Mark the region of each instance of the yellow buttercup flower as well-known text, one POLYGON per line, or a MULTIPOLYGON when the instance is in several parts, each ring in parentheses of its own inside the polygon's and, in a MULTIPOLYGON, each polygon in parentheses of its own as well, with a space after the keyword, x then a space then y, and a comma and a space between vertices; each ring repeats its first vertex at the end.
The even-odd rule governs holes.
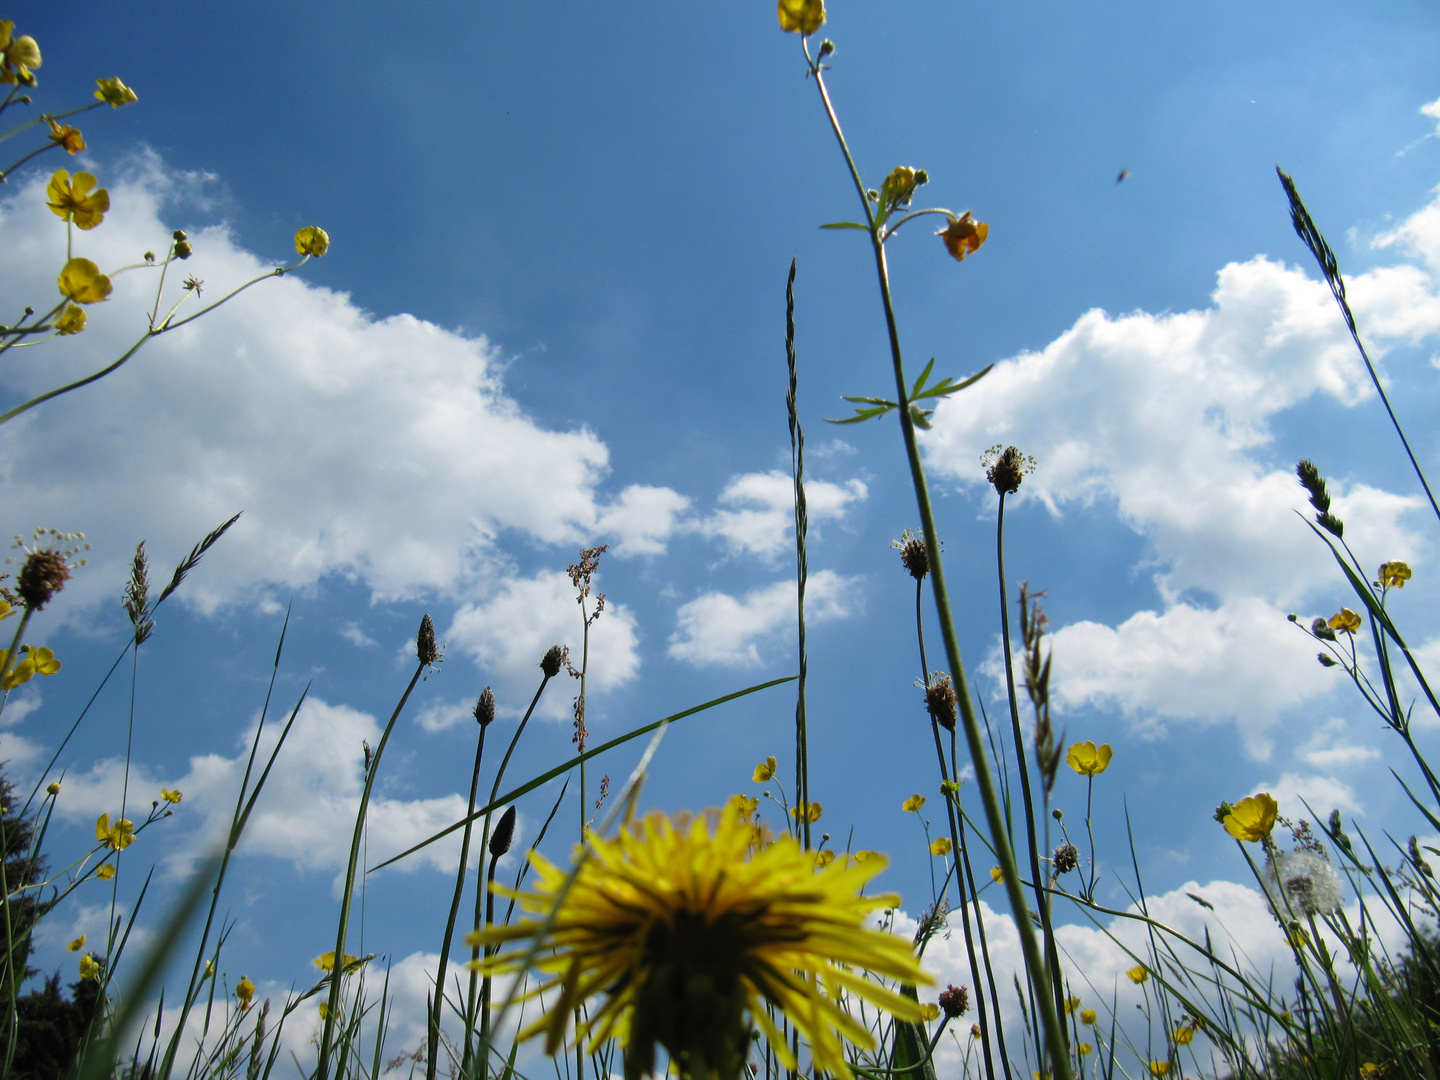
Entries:
POLYGON ((1193 1040, 1196 1029, 1190 1025, 1179 1025, 1172 1034, 1177 1045, 1189 1045, 1193 1040))
POLYGON ((993 881, 998 884, 1003 883, 1004 879, 1003 869, 998 865, 991 868, 990 875, 993 881))
POLYGON ((1092 777, 1104 772, 1110 764, 1113 754, 1112 747, 1108 744, 1096 745, 1092 740, 1073 744, 1068 750, 1066 762, 1077 774, 1092 777))
MULTIPOLYGON (((810 823, 814 823, 820 819, 822 812, 822 805, 818 802, 812 801, 804 805, 804 820, 810 823)), ((802 820, 802 807, 798 805, 790 810, 792 817, 798 821, 802 820)))
POLYGON ((55 322, 54 327, 58 334, 66 336, 81 333, 86 327, 88 319, 87 313, 81 308, 71 303, 55 322))
POLYGON ((179 803, 183 797, 183 792, 178 790, 169 790, 162 787, 161 794, 161 799, 167 803, 174 804, 179 803))
POLYGON ((1071 1015, 1081 1005, 1081 999, 1077 996, 1068 997, 1064 1002, 1064 1009, 1065 1015, 1071 1015))
POLYGON ((321 1002, 318 1008, 318 1012, 321 1019, 323 1020, 328 1018, 329 1012, 328 1002, 321 1002))
POLYGON ((1126 972, 1129 979, 1134 983, 1138 985, 1143 983, 1148 979, 1149 975, 1148 971, 1144 965, 1137 965, 1126 972))
MULTIPOLYGON (((314 960, 315 965, 325 972, 333 971, 335 960, 335 952, 331 951, 323 954, 314 960)), ((344 967, 346 971, 360 963, 360 958, 346 953, 344 959, 344 967)))
POLYGON ((925 1022, 932 1022, 938 1019, 940 1015, 940 1006, 936 1003, 925 1003, 922 1007, 922 1020, 925 1022))
POLYGON ((240 982, 235 986, 235 995, 244 1009, 248 1009, 252 1001, 255 991, 254 985, 246 976, 242 975, 240 982))
POLYGON ((214 974, 214 960, 207 960, 204 971, 203 978, 211 978, 214 974))
POLYGON ((878 852, 866 849, 854 851, 851 857, 856 863, 862 863, 877 857, 884 858, 878 852))
POLYGON ((114 108, 138 101, 138 96, 117 77, 97 79, 98 88, 94 95, 97 99, 109 104, 114 108))
POLYGON ((114 289, 109 277, 101 273, 96 263, 84 258, 72 258, 66 264, 58 278, 59 291, 77 304, 88 304, 105 301, 114 289))
POLYGON ((32 664, 35 672, 41 675, 53 675, 61 669, 62 663, 56 659, 52 650, 47 647, 42 647, 34 649, 28 646, 22 646, 22 652, 27 654, 26 662, 32 664))
POLYGON ((1278 803, 1269 793, 1258 793, 1233 805, 1223 821, 1224 828, 1230 835, 1241 841, 1258 842, 1268 837, 1273 829, 1278 813, 1278 803))
POLYGON ((1170 1072, 1170 1061, 1151 1061, 1149 1064, 1149 1072, 1154 1077, 1164 1077, 1170 1072))
POLYGON ((47 186, 46 192, 50 208, 58 216, 73 221, 78 228, 88 231, 102 223, 104 213, 111 208, 107 189, 95 187, 97 179, 88 172, 77 172, 72 179, 67 169, 56 169, 47 186))
POLYGON ((102 815, 97 819, 96 826, 97 841, 113 850, 120 851, 128 847, 134 840, 134 826, 130 820, 122 817, 117 819, 112 827, 108 813, 102 815))
POLYGON ((738 811, 744 816, 748 817, 755 814, 758 810, 759 802, 758 798, 752 798, 741 795, 732 796, 731 801, 738 811))
POLYGON ((830 850, 823 850, 816 853, 815 864, 817 868, 822 869, 828 866, 835 858, 835 853, 830 850))
POLYGON ((988 224, 973 220, 970 211, 966 212, 958 218, 952 218, 946 228, 939 231, 936 235, 940 236, 948 252, 958 261, 963 261, 966 256, 978 250, 983 244, 988 236, 988 224))
POLYGON ((51 130, 48 136, 53 142, 62 147, 69 153, 73 155, 87 148, 82 134, 78 129, 65 125, 57 124, 53 119, 48 121, 51 130))
POLYGON ((626 826, 613 838, 594 837, 564 901, 555 905, 569 875, 533 850, 529 855, 537 880, 530 891, 494 890, 517 899, 532 918, 468 935, 468 945, 503 947, 478 967, 493 974, 520 971, 538 936, 541 973, 524 997, 559 992, 559 1003, 518 1035, 523 1040, 545 1031, 549 1054, 560 1050, 571 1012, 596 995, 606 994, 604 1002, 592 1004, 575 1037, 593 1047, 614 1036, 627 1048, 627 1073, 653 1073, 656 1042, 690 1075, 736 1080, 748 1055, 750 1023, 759 1028, 786 1069, 798 1067, 768 1008, 780 1010, 810 1050, 815 1069, 849 1079, 845 1040, 870 1050, 876 1045, 872 1032, 835 1001, 841 990, 912 1022, 922 1018, 921 1006, 864 974, 900 982, 931 983, 904 939, 866 927, 868 913, 900 903, 897 895, 860 895, 860 889, 886 866, 884 858, 837 862, 817 873, 813 855, 788 836, 759 851, 750 849, 751 825, 730 809, 672 819, 655 812, 626 826))
POLYGON ((16 610, 12 604, 8 601, 0 597, 0 621, 15 614, 16 610))
POLYGON ((114 877, 116 873, 116 867, 112 864, 106 863, 97 867, 96 874, 99 879, 103 881, 108 881, 114 877))
POLYGON ((943 837, 939 837, 931 843, 929 847, 932 854, 936 856, 944 856, 950 853, 952 847, 951 842, 948 838, 943 837))
POLYGON ((1412 578, 1412 572, 1407 563, 1398 560, 1384 562, 1379 569, 1379 578, 1382 584, 1387 587, 1403 588, 1406 582, 1412 578))
POLYGON ((1355 612, 1343 606, 1340 612, 1330 617, 1327 623, 1330 629, 1353 634, 1361 628, 1362 618, 1355 612))
POLYGON ((295 245, 297 254, 321 257, 328 251, 330 241, 326 231, 316 226, 307 226, 298 230, 295 236, 295 245))
POLYGON ((1093 1046, 1087 1042, 1082 1042, 1078 1044, 1077 1050, 1082 1056, 1087 1055, 1093 1052, 1093 1046))
POLYGON ((0 84, 33 86, 36 82, 31 70, 43 65, 37 41, 29 35, 13 36, 14 23, 9 20, 0 20, 0 84))
POLYGON ((1095 1024, 1097 1017, 1096 1011, 1092 1009, 1083 1009, 1080 1014, 1081 1023, 1088 1026, 1092 1026, 1095 1024))
POLYGON ((783 30, 809 36, 821 27, 827 19, 823 0, 778 0, 777 9, 778 20, 783 30))
POLYGON ((80 979, 89 981, 98 981, 102 969, 100 964, 89 954, 81 957, 79 964, 80 979))
POLYGON ((759 783, 769 781, 776 775, 777 767, 777 760, 774 756, 770 756, 762 763, 756 766, 752 778, 754 782, 759 783))
POLYGON ((82 934, 67 945, 67 951, 76 952, 84 948, 87 940, 87 934, 82 934))
POLYGON ((1298 925, 1292 925, 1287 933, 1287 942, 1294 948, 1303 948, 1308 945, 1310 940, 1308 934, 1303 928, 1298 925))
POLYGON ((917 793, 905 800, 902 806, 902 810, 906 812, 917 812, 926 804, 926 797, 917 793))

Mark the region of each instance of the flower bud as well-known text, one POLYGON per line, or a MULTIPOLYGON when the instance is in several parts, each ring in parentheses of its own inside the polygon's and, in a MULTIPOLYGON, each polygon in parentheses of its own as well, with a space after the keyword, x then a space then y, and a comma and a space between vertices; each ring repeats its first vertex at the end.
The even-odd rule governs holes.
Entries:
POLYGON ((517 813, 516 808, 513 804, 502 816, 489 842, 489 850, 491 857, 497 859, 508 852, 513 840, 517 813))
POLYGON ((188 259, 193 253, 193 247, 188 241, 183 239, 176 242, 174 246, 174 256, 182 260, 188 259))
POLYGON ((475 719, 483 728, 487 726, 495 719, 495 699, 492 688, 487 686, 477 700, 473 713, 475 719))
POLYGON ((431 617, 428 613, 423 616, 418 632, 416 649, 419 662, 427 666, 434 664, 440 655, 436 641, 433 623, 431 617))

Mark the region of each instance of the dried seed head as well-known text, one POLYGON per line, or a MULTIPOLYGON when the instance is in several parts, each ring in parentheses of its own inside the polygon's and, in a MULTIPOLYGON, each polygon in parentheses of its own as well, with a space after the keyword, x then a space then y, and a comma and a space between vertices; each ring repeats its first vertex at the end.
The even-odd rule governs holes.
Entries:
POLYGON ((487 686, 477 700, 473 713, 475 719, 483 728, 493 721, 495 716, 495 699, 492 688, 487 686))
POLYGON ((1301 483, 1309 495, 1309 501, 1316 511, 1315 520, 1324 529, 1338 538, 1343 538, 1344 523, 1330 513, 1331 500, 1328 495, 1325 482, 1314 463, 1305 458, 1297 463, 1296 472, 1301 483))
POLYGON ((1337 665, 1337 661, 1327 654, 1323 653, 1318 653, 1317 658, 1318 662, 1324 667, 1331 667, 1337 665))
POLYGON ((1312 621, 1311 627, 1311 631, 1314 636, 1321 639, 1329 641, 1336 641, 1336 636, 1334 630, 1328 626, 1327 620, 1322 617, 1318 617, 1312 621))
POLYGON ((1003 447, 998 443, 983 454, 981 460, 986 469, 986 477, 1000 495, 1016 493, 1025 475, 1033 472, 1037 463, 1033 456, 1024 454, 1017 446, 1003 447))
POLYGON ((969 993, 966 987, 958 987, 951 984, 939 996, 938 1003, 943 1013, 951 1019, 964 1015, 969 1010, 969 993))
POLYGON ((544 674, 548 678, 553 678, 558 674, 565 661, 566 650, 559 645, 553 645, 545 652, 540 665, 544 674))
POLYGON ((1068 842, 1056 848, 1053 854, 1053 865, 1058 874, 1068 873, 1076 869, 1078 865, 1078 850, 1074 844, 1068 842))
POLYGON ((923 579, 929 572, 928 554, 923 531, 917 530, 913 531, 906 529, 899 539, 891 541, 891 547, 900 551, 902 564, 908 573, 918 581, 923 579))
POLYGON ((433 622, 430 615, 426 613, 422 619, 417 636, 417 657, 420 663, 427 666, 432 665, 441 657, 436 640, 433 622))
POLYGON ((489 842, 489 851, 493 859, 498 858, 508 852, 513 840, 516 821, 516 808, 513 804, 502 816, 489 842))
POLYGON ((949 731, 954 731, 956 727, 957 709, 957 700, 949 675, 942 672, 936 672, 925 691, 926 707, 933 720, 949 731))
POLYGON ((70 576, 70 568, 62 554, 53 550, 41 549, 30 552, 18 576, 17 590, 22 601, 27 608, 37 611, 43 609, 56 592, 60 591, 70 576))

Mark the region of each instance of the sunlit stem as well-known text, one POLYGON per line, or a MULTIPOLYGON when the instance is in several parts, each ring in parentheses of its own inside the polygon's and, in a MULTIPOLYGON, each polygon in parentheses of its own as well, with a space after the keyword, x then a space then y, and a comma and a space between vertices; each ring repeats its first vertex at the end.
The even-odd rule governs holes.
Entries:
POLYGON ((1028 915, 1014 853, 1004 826, 1004 817, 985 750, 958 643, 928 487, 910 414, 904 369, 883 244, 867 194, 833 108, 820 67, 810 57, 807 45, 804 55, 866 214, 884 311, 897 390, 898 414, 926 543, 937 614, 976 777, 1020 940, 1051 1060, 1047 1063, 1056 1080, 1071 1080, 1064 1030, 1060 1024, 1044 962, 1028 915))

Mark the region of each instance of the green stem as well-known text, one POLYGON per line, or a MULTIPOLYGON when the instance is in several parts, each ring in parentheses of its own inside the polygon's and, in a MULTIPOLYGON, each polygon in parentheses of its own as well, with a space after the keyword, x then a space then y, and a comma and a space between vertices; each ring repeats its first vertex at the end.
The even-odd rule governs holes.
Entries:
POLYGON ((806 59, 866 213, 887 328, 897 392, 898 411, 909 467, 925 537, 938 619, 966 733, 966 739, 988 823, 1002 871, 1029 978, 1035 990, 1041 1022, 1051 1057, 1050 1067, 1056 1080, 1072 1080, 1064 1033, 1055 1008, 1046 970, 1028 913, 1012 846, 1004 829, 1004 817, 986 754, 960 651, 941 556, 941 546, 910 412, 901 349, 882 240, 876 229, 867 194, 835 114, 820 68, 810 58, 806 49, 806 59))

